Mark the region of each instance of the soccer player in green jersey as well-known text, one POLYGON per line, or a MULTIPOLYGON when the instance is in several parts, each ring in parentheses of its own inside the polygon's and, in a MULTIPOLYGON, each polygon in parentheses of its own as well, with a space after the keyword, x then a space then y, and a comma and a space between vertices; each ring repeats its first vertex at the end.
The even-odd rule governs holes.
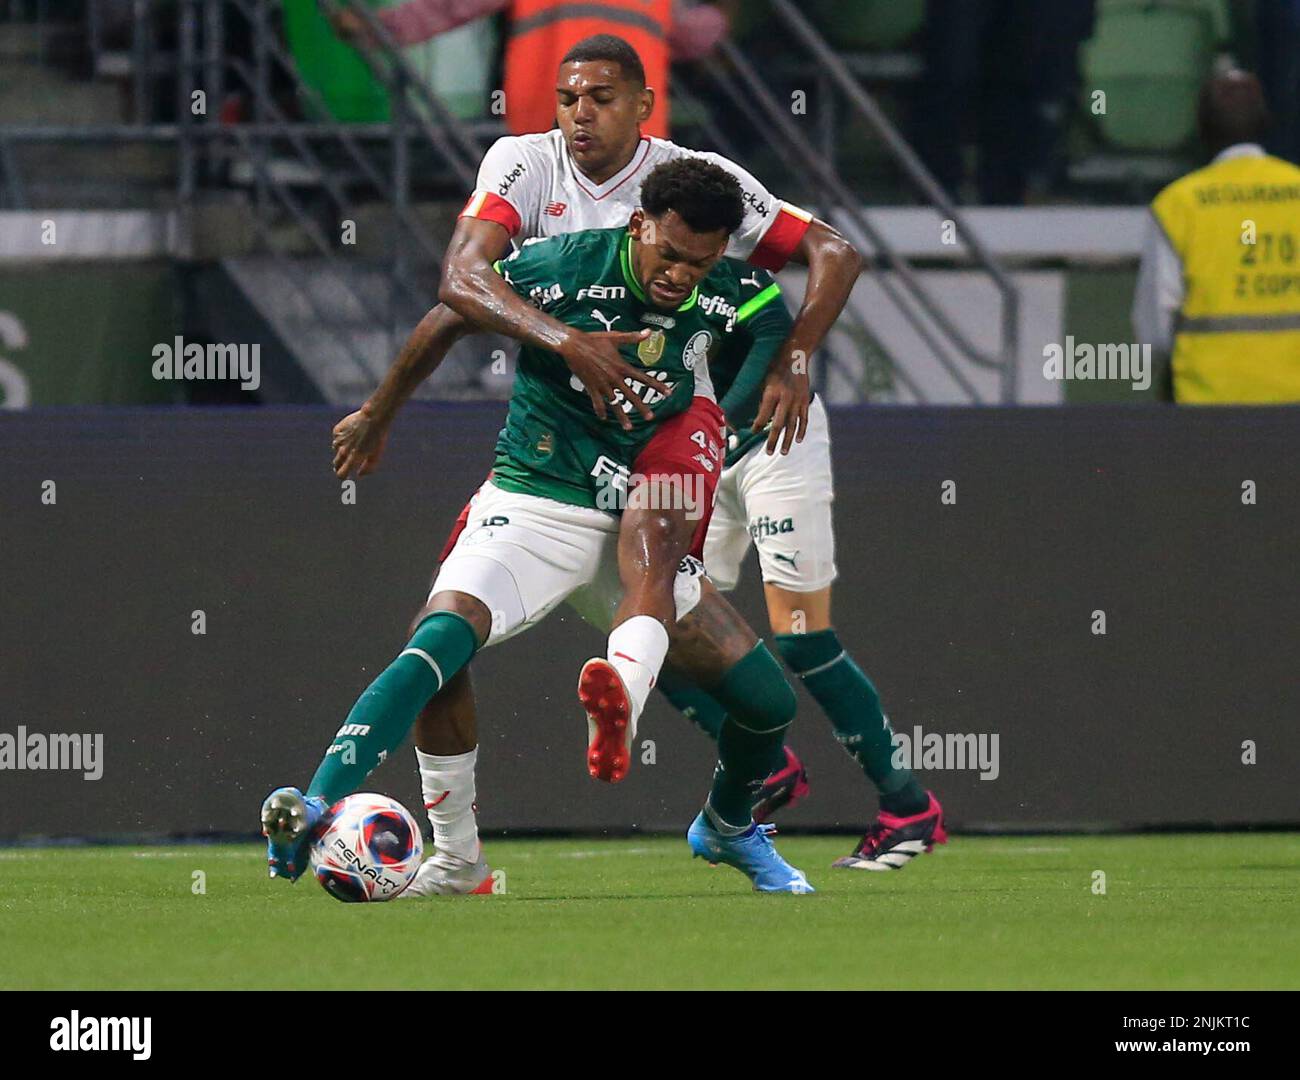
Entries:
POLYGON ((308 843, 335 801, 354 790, 403 739, 420 712, 478 651, 533 626, 565 599, 597 625, 613 623, 607 660, 588 661, 582 677, 592 683, 593 751, 606 763, 623 744, 666 655, 725 704, 727 717, 719 737, 719 762, 708 799, 687 833, 693 854, 741 869, 761 892, 812 892, 804 875, 778 856, 766 827, 756 826, 749 811, 794 713, 795 699, 774 657, 724 601, 726 616, 691 619, 703 593, 712 589, 696 561, 677 559, 707 518, 722 460, 722 420, 708 381, 707 355, 735 328, 741 266, 721 257, 743 214, 740 185, 723 169, 700 159, 684 159, 657 166, 643 185, 643 204, 625 229, 590 230, 528 244, 497 266, 511 290, 568 325, 616 336, 654 416, 643 418, 621 391, 610 404, 630 421, 626 427, 600 420, 591 410, 586 388, 553 352, 532 346, 523 349, 493 471, 463 514, 409 643, 356 702, 303 795, 295 788, 277 789, 262 806, 272 876, 296 877, 306 868, 308 843), (633 492, 659 489, 671 505, 629 497, 623 512, 643 522, 620 528, 619 479, 633 492), (703 479, 703 492, 689 499, 694 478, 703 479))
MULTIPOLYGON (((710 361, 712 379, 731 432, 703 558, 708 575, 721 591, 733 589, 749 549, 756 547, 775 650, 798 676, 831 722, 833 734, 879 792, 881 811, 853 852, 834 861, 837 868, 889 871, 901 868, 934 844, 946 842, 942 805, 907 769, 894 762, 893 733, 874 685, 840 641, 831 619, 831 585, 837 576, 832 511, 834 488, 827 414, 819 398, 811 399, 807 434, 784 454, 763 453, 764 430, 752 430, 761 392, 761 371, 789 334, 792 321, 772 274, 749 266, 742 277, 737 330, 710 361)), ((691 679, 667 666, 656 684, 672 703, 709 735, 717 739, 726 711, 691 679)), ((802 764, 790 748, 782 747, 753 811, 759 822, 806 793, 808 784, 802 764)))
MULTIPOLYGON (((732 161, 640 135, 638 125, 654 106, 636 52, 622 39, 604 35, 575 44, 556 75, 557 128, 544 134, 502 138, 485 154, 475 188, 449 246, 440 295, 456 312, 441 303, 422 319, 374 396, 335 428, 336 472, 366 474, 377 463, 392 416, 439 358, 434 347, 450 330, 467 327, 455 314, 558 352, 588 390, 598 416, 628 379, 637 380, 611 343, 557 322, 507 288, 491 266, 512 244, 585 228, 622 225, 639 202, 641 180, 655 164, 685 156, 703 156, 733 172, 745 191, 746 221, 732 237, 728 255, 748 261, 737 318, 740 328, 710 361, 717 393, 738 445, 729 447, 704 557, 711 576, 725 589, 735 582, 747 546, 757 547, 774 646, 823 709, 835 735, 880 795, 879 814, 853 852, 834 865, 867 870, 897 869, 944 837, 942 806, 907 769, 895 765, 891 729, 874 685, 839 638, 831 617, 834 552, 829 424, 820 401, 810 396, 806 363, 839 313, 859 273, 861 260, 836 229, 778 197, 732 161), (769 273, 790 260, 810 268, 803 302, 792 320, 769 273)), ((466 671, 430 702, 415 725, 416 758, 439 853, 427 865, 446 874, 441 884, 424 874, 417 885, 441 892, 465 891, 479 844, 473 813, 477 718, 472 684, 466 671)), ((657 684, 673 703, 716 739, 726 712, 712 695, 669 664, 657 684)), ((755 809, 755 818, 768 815, 808 790, 804 770, 792 750, 780 747, 755 809)), ((630 402, 637 411, 650 408, 634 393, 630 402)), ((630 425, 626 410, 615 410, 616 419, 630 425)), ((700 611, 716 602, 706 593, 700 611)))

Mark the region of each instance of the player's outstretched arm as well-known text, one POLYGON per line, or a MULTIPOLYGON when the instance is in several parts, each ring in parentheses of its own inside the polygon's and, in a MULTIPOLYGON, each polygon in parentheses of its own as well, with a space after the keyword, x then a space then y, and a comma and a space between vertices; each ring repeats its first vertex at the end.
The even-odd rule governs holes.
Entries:
POLYGON ((810 268, 804 299, 789 335, 769 369, 753 430, 758 431, 772 421, 765 451, 772 454, 779 444, 782 453, 787 453, 795 441, 802 441, 806 431, 809 400, 809 361, 842 311, 862 268, 863 260, 856 250, 834 227, 816 218, 805 233, 791 259, 810 268))
POLYGON ((363 476, 375 471, 383 452, 389 427, 398 410, 411 396, 414 391, 440 364, 456 341, 474 328, 461 316, 444 304, 439 304, 427 313, 411 333, 379 386, 360 408, 339 422, 333 430, 334 470, 342 480, 355 472, 363 476))
MULTIPOLYGON (((607 404, 624 395, 647 421, 654 418, 649 406, 626 385, 627 380, 639 380, 642 373, 622 359, 618 352, 619 341, 604 335, 589 334, 571 327, 537 309, 515 293, 492 266, 510 244, 506 228, 491 220, 461 217, 447 250, 438 299, 481 328, 502 333, 531 345, 557 353, 587 389, 596 415, 603 419, 607 416, 607 404)), ((614 409, 614 416, 626 430, 632 425, 621 409, 614 409)))

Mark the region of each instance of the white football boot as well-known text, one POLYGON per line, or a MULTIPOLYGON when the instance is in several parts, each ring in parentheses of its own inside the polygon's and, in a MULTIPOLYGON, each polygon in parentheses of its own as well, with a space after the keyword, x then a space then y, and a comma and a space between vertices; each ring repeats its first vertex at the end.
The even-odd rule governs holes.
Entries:
POLYGON ((492 893, 492 872, 484 857, 480 843, 477 860, 470 861, 451 854, 437 851, 422 863, 413 881, 396 899, 420 899, 443 895, 488 895, 492 893))

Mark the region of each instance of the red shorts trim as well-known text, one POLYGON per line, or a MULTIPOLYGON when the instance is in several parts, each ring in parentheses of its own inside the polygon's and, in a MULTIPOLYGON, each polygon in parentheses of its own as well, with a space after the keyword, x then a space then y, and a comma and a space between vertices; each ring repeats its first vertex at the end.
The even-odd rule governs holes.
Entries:
MULTIPOLYGON (((446 560, 466 526, 473 500, 472 495, 458 516, 438 558, 439 564, 446 560)), ((485 482, 489 481, 494 473, 490 470, 485 482)))
POLYGON ((711 517, 725 457, 726 448, 724 415, 717 403, 698 395, 686 411, 660 424, 656 432, 634 462, 633 473, 648 479, 663 477, 689 485, 689 490, 701 493, 702 515, 693 537, 689 554, 702 559, 704 540, 711 517))

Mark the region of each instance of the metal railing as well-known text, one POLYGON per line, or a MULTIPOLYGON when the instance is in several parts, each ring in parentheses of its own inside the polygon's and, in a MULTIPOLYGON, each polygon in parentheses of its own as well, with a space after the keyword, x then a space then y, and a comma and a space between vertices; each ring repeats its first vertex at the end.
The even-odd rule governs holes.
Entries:
MULTIPOLYGON (((176 47, 159 50, 161 4, 155 0, 134 0, 127 50, 110 50, 98 4, 87 4, 83 29, 94 72, 109 70, 128 79, 133 122, 96 125, 8 125, 0 130, 0 190, 12 205, 23 207, 27 193, 13 148, 26 144, 161 143, 176 146, 176 201, 184 237, 197 199, 205 188, 225 187, 222 174, 237 164, 251 172, 250 220, 258 251, 272 258, 283 279, 309 307, 320 330, 329 335, 369 379, 374 376, 357 355, 349 328, 318 297, 322 280, 341 290, 376 328, 388 328, 393 352, 413 323, 431 305, 444 247, 413 210, 413 160, 433 162, 446 187, 461 191, 472 187, 484 145, 476 132, 448 112, 376 24, 384 48, 359 52, 375 79, 387 91, 391 115, 388 123, 347 123, 334 120, 319 91, 303 79, 290 52, 271 27, 280 0, 170 0, 176 47), (385 206, 393 225, 385 311, 353 279, 354 262, 336 237, 339 223, 358 220, 365 204, 385 206), (251 119, 223 123, 220 106, 229 91, 245 95, 251 119), (272 87, 288 86, 310 120, 292 116, 272 87), (245 29, 252 49, 244 56, 227 47, 227 30, 245 29), (165 86, 175 83, 174 120, 157 120, 165 86), (282 177, 286 170, 311 178, 311 199, 303 197, 295 183, 282 177), (305 250, 315 257, 310 279, 295 254, 305 250)), ((36 22, 43 41, 51 11, 14 10, 10 1, 9 18, 36 22)), ((328 10, 350 9, 370 20, 369 10, 355 0, 326 0, 328 10)))
MULTIPOLYGON (((11 126, 0 131, 0 193, 21 206, 26 187, 15 163, 14 146, 34 142, 165 142, 178 146, 176 199, 184 220, 201 192, 219 184, 222 169, 237 161, 251 170, 251 218, 259 249, 273 257, 287 283, 305 298, 321 328, 352 356, 348 330, 320 300, 295 253, 305 249, 315 257, 314 281, 324 275, 349 292, 372 325, 389 329, 394 345, 412 320, 397 310, 423 311, 431 301, 443 250, 413 209, 413 163, 429 160, 458 193, 471 189, 485 144, 478 130, 453 116, 405 60, 379 20, 360 0, 319 0, 326 12, 352 11, 366 25, 377 45, 357 50, 369 71, 388 93, 392 117, 388 123, 363 124, 334 121, 319 92, 301 77, 293 57, 270 27, 280 0, 169 0, 179 17, 175 49, 158 49, 158 0, 134 0, 127 64, 134 123, 100 126, 11 126), (366 199, 387 206, 395 229, 387 266, 390 281, 388 309, 381 311, 348 274, 353 262, 321 222, 355 220, 366 199), (224 124, 217 112, 225 90, 232 86, 248 96, 252 119, 224 124), (242 19, 252 43, 251 55, 234 55, 225 45, 229 19, 242 19), (288 84, 312 118, 293 117, 271 89, 275 80, 288 84), (281 173, 286 160, 313 178, 315 199, 307 199, 281 173), (158 122, 154 112, 164 80, 174 80, 174 121, 158 122), (207 108, 194 111, 194 93, 202 92, 207 108)), ((783 27, 783 42, 821 70, 820 85, 833 87, 888 152, 921 198, 954 226, 973 263, 989 277, 1000 299, 998 347, 987 353, 974 344, 906 259, 891 247, 862 206, 862 200, 799 124, 743 51, 730 41, 721 45, 723 61, 699 67, 717 99, 712 110, 694 104, 706 139, 733 159, 739 157, 728 109, 745 117, 784 161, 802 163, 826 208, 869 258, 866 271, 964 396, 979 402, 974 372, 996 370, 1001 401, 1015 400, 1019 301, 1017 288, 877 104, 791 0, 771 0, 771 9, 783 27)), ((110 65, 97 3, 86 6, 86 40, 97 71, 110 65)), ((52 16, 45 0, 7 0, 8 5, 43 24, 52 16)), ((865 316, 850 304, 842 323, 855 337, 873 338, 865 316)), ((905 364, 892 363, 894 379, 915 397, 925 396, 905 364)))
MULTIPOLYGON (((998 399, 1011 403, 1016 397, 1019 330, 1019 291, 1003 266, 983 243, 873 97, 861 85, 842 60, 791 0, 771 0, 771 10, 784 27, 783 43, 800 47, 823 74, 824 83, 840 91, 851 113, 863 121, 894 160, 919 197, 952 225, 975 265, 987 275, 1000 297, 998 349, 990 353, 977 347, 921 279, 909 261, 891 246, 863 209, 863 199, 854 193, 829 157, 820 151, 792 116, 789 103, 780 101, 747 55, 732 42, 723 42, 719 49, 727 64, 705 64, 701 71, 729 108, 737 111, 783 160, 802 163, 828 207, 823 213, 841 215, 845 231, 868 258, 864 273, 868 273, 964 396, 974 403, 983 399, 971 379, 973 369, 998 372, 998 399)), ((894 377, 922 401, 926 395, 902 365, 892 364, 894 377)), ((864 318, 850 305, 842 316, 860 335, 872 336, 864 318)))

